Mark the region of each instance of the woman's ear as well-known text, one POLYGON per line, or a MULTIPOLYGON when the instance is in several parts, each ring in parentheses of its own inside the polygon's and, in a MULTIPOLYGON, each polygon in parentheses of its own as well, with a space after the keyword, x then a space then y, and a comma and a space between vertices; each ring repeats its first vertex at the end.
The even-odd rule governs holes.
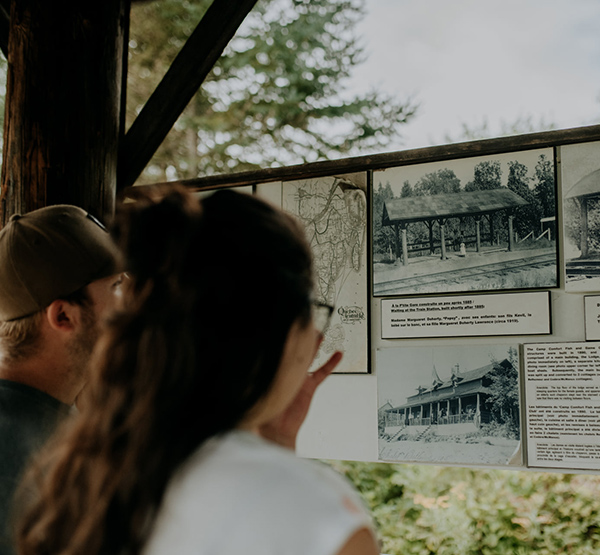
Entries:
POLYGON ((68 332, 73 331, 81 320, 80 315, 81 307, 73 303, 58 299, 52 302, 46 309, 46 318, 51 328, 57 331, 68 332))

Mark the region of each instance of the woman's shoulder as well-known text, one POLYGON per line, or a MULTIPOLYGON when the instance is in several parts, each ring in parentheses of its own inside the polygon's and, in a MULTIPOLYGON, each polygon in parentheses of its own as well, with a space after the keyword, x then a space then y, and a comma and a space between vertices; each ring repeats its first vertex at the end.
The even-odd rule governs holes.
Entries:
POLYGON ((240 482, 250 485, 241 489, 250 491, 254 488, 260 487, 263 495, 268 491, 273 495, 286 495, 291 490, 311 491, 311 495, 335 495, 353 493, 353 488, 346 480, 323 463, 298 457, 291 451, 247 432, 233 431, 207 444, 192 457, 183 472, 185 481, 210 479, 213 484, 221 480, 229 484, 240 482))
POLYGON ((335 553, 356 530, 370 526, 371 522, 358 497, 349 483, 323 463, 297 458, 294 453, 262 439, 243 432, 233 432, 207 444, 191 458, 170 486, 163 507, 162 535, 177 522, 178 535, 187 533, 204 538, 202 542, 210 544, 209 537, 219 538, 219 548, 227 545, 230 550, 247 545, 264 546, 264 553, 286 552, 290 545, 298 545, 299 553, 335 553), (229 536, 226 526, 235 521, 235 538, 229 536), (279 545, 279 551, 270 548, 279 545))

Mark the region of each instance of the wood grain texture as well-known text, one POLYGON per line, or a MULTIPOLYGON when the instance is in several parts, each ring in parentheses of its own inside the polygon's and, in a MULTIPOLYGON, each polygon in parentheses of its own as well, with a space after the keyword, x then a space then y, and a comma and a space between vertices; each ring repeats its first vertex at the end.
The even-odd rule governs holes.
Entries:
POLYGON ((3 161, 0 198, 0 226, 14 213, 25 212, 51 204, 67 203, 80 206, 102 219, 113 213, 115 201, 125 8, 126 0, 104 0, 100 2, 83 2, 76 0, 13 0, 11 4, 3 161))

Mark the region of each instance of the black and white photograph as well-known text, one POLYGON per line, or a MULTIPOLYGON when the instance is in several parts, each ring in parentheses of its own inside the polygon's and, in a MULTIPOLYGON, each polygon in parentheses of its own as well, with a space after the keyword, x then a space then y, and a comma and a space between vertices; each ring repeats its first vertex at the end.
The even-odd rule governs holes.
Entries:
POLYGON ((521 432, 518 346, 514 344, 499 345, 460 345, 432 347, 409 347, 378 349, 376 358, 378 383, 378 440, 379 460, 386 461, 470 465, 523 465, 520 446, 521 432))
POLYGON ((372 199, 372 226, 373 296, 394 296, 450 292, 499 291, 558 287, 555 166, 553 148, 526 151, 392 168, 374 172, 372 199))
POLYGON ((585 331, 585 337, 586 341, 600 341, 600 295, 586 295, 584 298, 585 331))
POLYGON ((565 267, 565 291, 570 292, 594 292, 600 290, 600 142, 561 146, 561 165, 565 267))

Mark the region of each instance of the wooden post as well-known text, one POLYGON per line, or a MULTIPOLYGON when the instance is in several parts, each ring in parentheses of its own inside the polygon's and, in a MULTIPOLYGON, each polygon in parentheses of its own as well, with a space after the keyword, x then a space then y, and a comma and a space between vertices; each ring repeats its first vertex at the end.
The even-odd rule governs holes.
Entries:
POLYGON ((82 2, 78 0, 12 0, 11 6, 2 175, 0 187, 0 227, 16 212, 25 212, 51 204, 66 203, 78 205, 103 219, 112 214, 115 200, 124 38, 128 0, 104 0, 100 2, 82 2))
POLYGON ((580 242, 581 258, 587 258, 589 253, 588 228, 588 206, 586 197, 580 197, 581 230, 580 233, 580 242))
POLYGON ((481 217, 477 217, 475 218, 476 228, 476 252, 480 253, 481 247, 481 232, 480 228, 481 224, 481 217))
POLYGON ((426 222, 429 232, 429 236, 430 254, 434 254, 435 249, 434 246, 434 241, 433 228, 434 222, 435 221, 431 220, 426 222))
POLYGON ((402 236, 402 256, 403 264, 404 266, 408 265, 408 257, 407 234, 407 226, 406 224, 401 226, 402 236))
POLYGON ((447 258, 446 254, 445 233, 445 220, 441 219, 442 220, 438 220, 438 221, 440 228, 441 253, 441 260, 446 260, 447 258))
POLYGON ((508 215, 508 251, 513 251, 514 249, 514 244, 513 223, 514 216, 511 212, 508 215))
POLYGON ((396 224, 394 224, 395 234, 396 254, 396 260, 400 259, 401 253, 400 235, 399 232, 399 226, 396 222, 396 224))

